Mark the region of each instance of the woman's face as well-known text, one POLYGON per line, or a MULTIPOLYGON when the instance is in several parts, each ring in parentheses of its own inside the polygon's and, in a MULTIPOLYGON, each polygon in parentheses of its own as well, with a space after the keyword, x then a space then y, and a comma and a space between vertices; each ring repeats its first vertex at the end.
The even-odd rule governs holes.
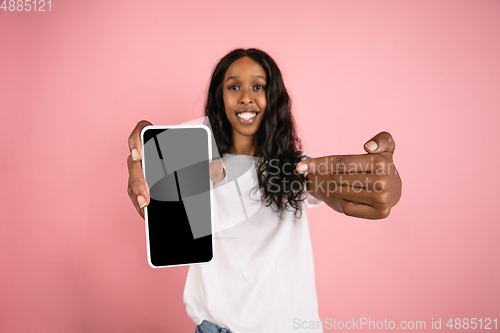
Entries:
POLYGON ((257 131, 262 121, 267 104, 266 93, 266 73, 262 66, 248 57, 242 57, 231 64, 225 75, 223 83, 223 98, 226 115, 233 128, 233 142, 244 137, 252 137, 257 131))

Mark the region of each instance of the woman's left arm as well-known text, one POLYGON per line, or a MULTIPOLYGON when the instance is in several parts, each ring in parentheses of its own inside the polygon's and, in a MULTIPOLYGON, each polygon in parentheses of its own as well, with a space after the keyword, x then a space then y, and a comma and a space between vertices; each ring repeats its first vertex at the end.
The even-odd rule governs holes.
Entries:
POLYGON ((367 142, 363 147, 368 154, 356 155, 333 155, 305 160, 297 164, 297 172, 302 173, 307 173, 307 191, 317 198, 323 201, 332 208, 349 216, 370 219, 380 219, 388 217, 391 210, 400 200, 402 189, 402 182, 393 160, 393 155, 395 148, 395 143, 391 135, 387 132, 381 132, 367 142))

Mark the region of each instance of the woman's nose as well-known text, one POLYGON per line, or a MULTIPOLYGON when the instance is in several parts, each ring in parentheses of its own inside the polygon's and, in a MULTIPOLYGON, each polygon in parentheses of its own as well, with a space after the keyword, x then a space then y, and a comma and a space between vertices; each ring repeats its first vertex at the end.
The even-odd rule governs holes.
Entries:
POLYGON ((242 89, 242 95, 241 93, 240 103, 243 104, 247 104, 252 103, 253 99, 252 94, 248 89, 242 89))

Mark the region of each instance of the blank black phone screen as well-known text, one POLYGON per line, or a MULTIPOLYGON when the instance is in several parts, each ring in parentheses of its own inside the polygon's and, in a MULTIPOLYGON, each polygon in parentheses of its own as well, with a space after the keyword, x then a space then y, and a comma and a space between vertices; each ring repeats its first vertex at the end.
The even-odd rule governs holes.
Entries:
POLYGON ((143 134, 144 151, 143 156, 143 166, 146 180, 150 193, 150 203, 145 210, 147 227, 148 255, 150 264, 154 267, 159 267, 209 262, 213 258, 211 208, 209 166, 209 141, 212 135, 203 127, 182 127, 180 128, 156 128, 146 129, 143 134))

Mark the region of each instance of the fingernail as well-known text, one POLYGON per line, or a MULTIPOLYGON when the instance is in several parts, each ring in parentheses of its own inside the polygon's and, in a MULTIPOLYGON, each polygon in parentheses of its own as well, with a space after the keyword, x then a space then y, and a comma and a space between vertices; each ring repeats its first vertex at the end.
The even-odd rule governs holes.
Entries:
POLYGON ((144 208, 145 207, 147 203, 144 197, 140 195, 138 196, 137 197, 137 201, 140 206, 140 208, 144 208))
POLYGON ((308 169, 308 165, 305 163, 301 164, 299 164, 298 167, 298 171, 301 172, 306 172, 308 169))
POLYGON ((134 161, 138 159, 139 158, 139 154, 137 150, 137 149, 134 148, 132 151, 132 157, 134 161))
POLYGON ((374 141, 370 141, 364 145, 371 151, 375 151, 378 147, 378 144, 374 141))

